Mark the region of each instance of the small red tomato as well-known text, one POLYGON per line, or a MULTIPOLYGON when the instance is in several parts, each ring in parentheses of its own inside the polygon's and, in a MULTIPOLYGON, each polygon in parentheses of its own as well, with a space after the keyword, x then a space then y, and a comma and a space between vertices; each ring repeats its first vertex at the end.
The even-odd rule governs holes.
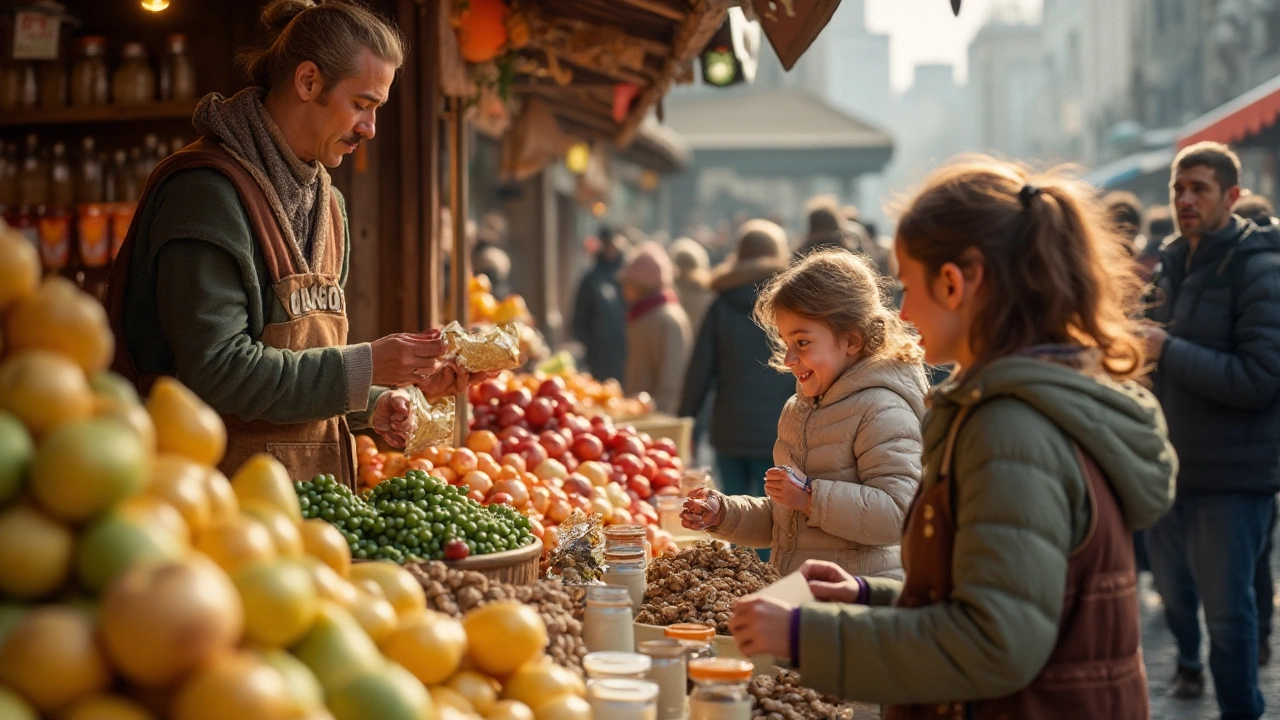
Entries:
POLYGON ((467 558, 470 554, 470 548, 465 542, 459 539, 451 539, 444 544, 443 551, 445 559, 454 560, 459 560, 467 558))

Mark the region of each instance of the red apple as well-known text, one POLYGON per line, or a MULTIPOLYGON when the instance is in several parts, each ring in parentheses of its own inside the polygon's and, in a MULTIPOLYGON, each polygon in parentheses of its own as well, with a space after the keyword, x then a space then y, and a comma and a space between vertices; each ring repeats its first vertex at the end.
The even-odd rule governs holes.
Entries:
POLYGON ((628 488, 636 492, 641 499, 647 499, 652 496, 652 488, 649 480, 642 476, 636 475, 629 478, 628 483, 628 488))
POLYGON ((505 443, 511 441, 518 442, 531 436, 531 433, 525 428, 518 425, 505 427, 497 433, 499 438, 505 443))
POLYGON ((658 472, 651 480, 651 484, 654 489, 659 491, 666 488, 673 487, 678 488, 680 484, 681 476, 679 472, 671 468, 661 468, 658 472))
POLYGON ((576 437, 573 442, 572 449, 573 453, 580 459, 584 461, 591 460, 599 460, 604 451, 604 445, 600 438, 590 434, 581 434, 576 437))
POLYGON ((529 405, 533 398, 531 393, 527 390, 523 388, 507 391, 502 398, 503 404, 510 404, 518 406, 523 409, 529 405))
POLYGON ((646 453, 646 457, 652 458, 659 468, 670 467, 672 466, 671 455, 664 451, 655 447, 646 453))
POLYGON ((570 475, 564 480, 563 487, 566 493, 582 495, 589 498, 592 494, 592 486, 589 480, 582 475, 575 473, 570 475))
POLYGON ((647 433, 639 433, 637 436, 642 443, 646 449, 652 449, 654 442, 653 438, 647 433))
POLYGON ((679 453, 676 443, 671 438, 660 438, 654 441, 654 447, 665 452, 672 457, 677 457, 679 453))
POLYGON ((658 520, 657 512, 653 505, 645 499, 638 502, 639 507, 638 518, 642 518, 650 524, 657 524, 658 520))
POLYGON ((624 435, 620 433, 609 446, 615 453, 628 453, 637 457, 641 457, 645 455, 646 449, 640 439, 631 435, 624 435))
POLYGON ((616 469, 628 476, 642 474, 644 467, 643 461, 634 454, 626 453, 622 453, 614 458, 613 465, 616 469))
POLYGON ((590 433, 592 428, 590 421, 580 415, 573 413, 569 413, 565 415, 563 426, 572 432, 575 436, 583 434, 590 433))
POLYGON ((559 458, 563 456, 568 449, 568 444, 564 437, 557 432, 553 431, 545 431, 539 435, 539 441, 547 452, 549 457, 554 458, 559 458))
POLYGON ((546 397, 563 391, 567 388, 564 380, 560 377, 556 376, 545 380, 538 386, 537 396, 542 397, 546 397))
POLYGON ((641 458, 643 466, 641 474, 647 479, 651 479, 655 476, 659 469, 654 460, 646 456, 641 458))
POLYGON ((477 490, 472 490, 467 493, 467 497, 477 502, 483 503, 484 499, 484 495, 481 491, 477 490))
POLYGON ((475 387, 480 403, 487 404, 500 400, 506 393, 506 388, 502 383, 495 379, 490 379, 482 382, 475 387))
POLYGON ((607 524, 612 525, 627 525, 634 524, 634 520, 629 510, 621 508, 616 508, 613 514, 607 524))
POLYGON ((566 452, 560 457, 560 461, 565 465, 566 469, 570 472, 575 472, 581 463, 572 452, 566 452))
POLYGON ((609 472, 609 482, 619 485, 626 486, 628 475, 620 470, 614 469, 609 472))
POLYGON ((517 448, 517 452, 524 457, 527 467, 536 468, 546 461, 550 457, 546 449, 536 440, 530 439, 522 442, 517 448))
POLYGON ((507 428, 519 425, 525 421, 525 414, 523 409, 516 405, 508 404, 502 406, 498 413, 497 422, 500 427, 507 428))
POLYGON ((525 413, 531 425, 535 428, 540 428, 546 425, 547 422, 554 417, 555 411, 554 404, 546 398, 538 397, 529 402, 525 408, 525 413))
POLYGON ((503 492, 494 492, 489 496, 484 504, 488 505, 497 504, 502 504, 511 505, 513 502, 513 498, 509 493, 503 492))
POLYGON ((509 452, 502 455, 500 462, 501 466, 510 467, 522 473, 527 470, 527 463, 523 456, 517 453, 509 452))
POLYGON ((616 438, 616 432, 612 427, 601 425, 596 425, 593 430, 593 434, 603 442, 606 447, 609 447, 616 438))

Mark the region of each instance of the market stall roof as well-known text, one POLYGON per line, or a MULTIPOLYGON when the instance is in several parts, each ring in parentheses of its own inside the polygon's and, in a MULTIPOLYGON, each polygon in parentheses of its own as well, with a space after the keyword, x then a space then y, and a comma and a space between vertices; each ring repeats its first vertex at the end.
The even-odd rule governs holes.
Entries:
POLYGON ((1275 125, 1280 116, 1280 75, 1186 124, 1180 132, 1177 143, 1179 149, 1202 141, 1211 140, 1229 144, 1241 143, 1254 138, 1275 125))
POLYGON ((740 91, 689 94, 668 99, 666 106, 666 123, 683 137, 693 149, 700 165, 730 164, 747 173, 782 175, 813 173, 853 177, 882 169, 892 156, 893 140, 887 133, 806 93, 795 91, 756 92, 749 89, 740 91))

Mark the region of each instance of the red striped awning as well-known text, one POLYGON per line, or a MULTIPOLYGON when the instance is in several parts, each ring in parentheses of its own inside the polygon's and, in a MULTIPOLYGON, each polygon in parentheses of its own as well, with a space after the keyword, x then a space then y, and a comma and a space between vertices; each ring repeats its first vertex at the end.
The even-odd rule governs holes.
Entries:
POLYGON ((1240 143, 1275 125, 1280 117, 1280 75, 1271 80, 1230 101, 1189 123, 1179 133, 1177 143, 1178 150, 1202 141, 1214 141, 1230 144, 1240 143))

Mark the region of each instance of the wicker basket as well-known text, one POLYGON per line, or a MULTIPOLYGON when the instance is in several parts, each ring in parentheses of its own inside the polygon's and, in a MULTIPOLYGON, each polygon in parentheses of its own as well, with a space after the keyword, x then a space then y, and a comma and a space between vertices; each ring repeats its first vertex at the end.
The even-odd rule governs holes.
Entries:
POLYGON ((535 536, 534 542, 518 549, 470 557, 460 560, 446 560, 442 561, 452 569, 462 571, 473 571, 481 573, 490 578, 513 585, 531 585, 538 579, 543 543, 535 536))

